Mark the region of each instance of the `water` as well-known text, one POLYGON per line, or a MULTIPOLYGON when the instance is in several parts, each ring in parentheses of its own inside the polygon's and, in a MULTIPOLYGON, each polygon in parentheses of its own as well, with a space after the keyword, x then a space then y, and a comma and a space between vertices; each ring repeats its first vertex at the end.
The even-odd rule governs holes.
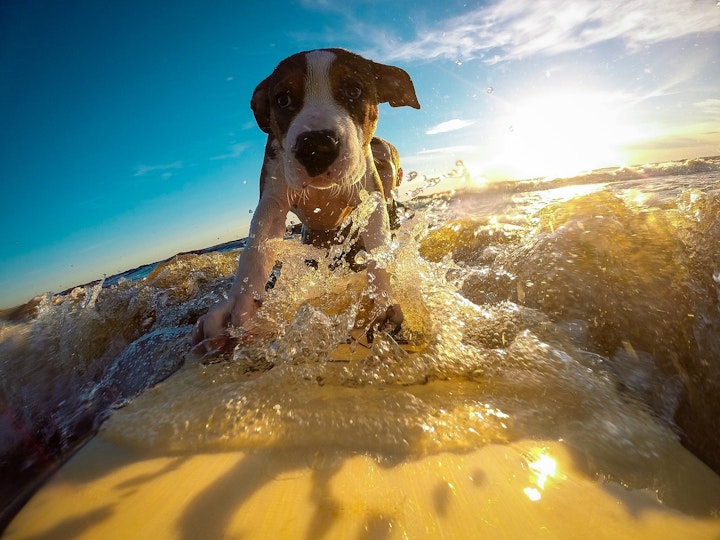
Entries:
POLYGON ((0 450, 6 520, 24 499, 33 482, 68 456, 101 426, 107 439, 165 454, 257 449, 308 452, 319 449, 375 456, 380 462, 474 449, 526 439, 564 441, 579 468, 590 476, 630 488, 652 490, 665 505, 687 513, 713 515, 718 506, 685 500, 668 470, 678 440, 716 471, 720 471, 720 367, 720 158, 712 158, 601 172, 572 179, 484 184, 470 180, 460 165, 445 177, 408 182, 407 217, 389 251, 361 256, 381 258, 393 270, 395 294, 404 308, 403 347, 382 333, 369 345, 363 338, 372 305, 365 274, 321 264, 314 270, 304 260, 324 256, 292 235, 283 241, 281 274, 258 315, 242 335, 243 345, 222 362, 207 362, 189 353, 189 332, 194 321, 229 290, 239 251, 235 250, 182 255, 131 275, 75 289, 65 295, 40 297, 3 317, 0 329, 0 450), (423 186, 437 186, 463 176, 462 189, 423 197, 423 186))

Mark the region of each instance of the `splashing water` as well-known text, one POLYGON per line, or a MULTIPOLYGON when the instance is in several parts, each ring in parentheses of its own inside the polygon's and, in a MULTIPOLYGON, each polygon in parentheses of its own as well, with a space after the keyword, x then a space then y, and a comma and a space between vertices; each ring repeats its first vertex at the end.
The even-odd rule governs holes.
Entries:
MULTIPOLYGON (((346 265, 309 267, 303 261, 325 257, 317 249, 291 241, 283 245, 281 278, 268 294, 254 324, 259 339, 236 350, 230 362, 205 366, 190 364, 172 382, 144 393, 132 406, 116 414, 107 425, 107 435, 127 443, 172 451, 257 448, 337 448, 392 456, 466 450, 493 442, 504 443, 527 437, 542 439, 560 438, 587 456, 594 471, 648 483, 633 471, 647 471, 677 439, 670 425, 653 414, 672 418, 677 402, 678 387, 639 352, 635 365, 618 353, 611 359, 587 349, 587 339, 577 335, 582 324, 553 320, 551 307, 531 307, 539 277, 518 278, 522 270, 489 266, 470 260, 495 248, 494 264, 527 246, 527 234, 546 234, 510 226, 504 220, 483 222, 465 219, 448 224, 435 224, 438 209, 450 211, 436 200, 399 230, 397 240, 381 258, 393 271, 393 286, 406 314, 401 336, 409 345, 402 347, 382 333, 370 346, 359 343, 372 317, 372 290, 364 272, 354 273, 346 265), (525 283, 524 302, 510 297, 492 303, 474 298, 473 280, 479 278, 484 282, 509 280, 525 283), (653 401, 662 388, 665 409, 653 401), (632 397, 621 386, 638 390, 632 397)), ((352 222, 359 229, 376 202, 368 196, 352 222)), ((348 251, 348 242, 331 250, 330 258, 338 258, 348 251)), ((539 253, 558 253, 558 244, 539 253)))
MULTIPOLYGON (((662 490, 663 468, 677 439, 676 422, 697 452, 712 464, 712 423, 717 416, 714 358, 720 356, 718 258, 720 199, 712 166, 694 161, 682 183, 661 174, 677 165, 600 174, 571 182, 498 184, 478 190, 413 199, 393 242, 386 249, 360 253, 358 262, 376 261, 392 271, 393 291, 405 314, 399 342, 380 332, 371 345, 363 337, 373 316, 374 292, 365 272, 353 272, 345 256, 378 200, 367 194, 352 218, 351 232, 328 254, 293 238, 280 241, 281 273, 248 330, 256 338, 238 348, 227 362, 205 365, 186 355, 190 325, 228 292, 238 252, 178 256, 139 281, 79 288, 66 296, 44 297, 3 322, 0 364, 3 397, 17 415, 13 423, 1 423, 4 455, 26 455, 36 440, 59 456, 96 428, 114 406, 128 405, 114 412, 104 426, 106 438, 160 452, 266 448, 281 450, 324 448, 372 454, 385 459, 473 449, 492 443, 510 444, 523 438, 565 441, 587 472, 621 480, 624 485, 662 490)), ((423 181, 422 189, 468 173, 460 160, 449 174, 423 181)))

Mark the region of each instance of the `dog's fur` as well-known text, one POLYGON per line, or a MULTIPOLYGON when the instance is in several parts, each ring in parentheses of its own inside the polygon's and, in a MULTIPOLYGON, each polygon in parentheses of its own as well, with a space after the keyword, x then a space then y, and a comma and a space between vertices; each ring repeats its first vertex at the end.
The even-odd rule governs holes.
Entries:
MULTIPOLYGON (((252 220, 247 246, 241 254, 235 279, 228 299, 214 306, 196 325, 193 335, 195 344, 207 340, 207 351, 218 347, 217 340, 226 334, 227 325, 242 326, 256 312, 262 300, 266 281, 275 261, 275 253, 265 244, 267 240, 284 236, 287 211, 293 211, 310 231, 330 231, 340 226, 360 201, 360 190, 379 193, 384 200, 386 195, 374 164, 370 145, 377 124, 379 103, 420 108, 411 79, 406 72, 396 67, 375 63, 343 49, 321 49, 296 54, 282 61, 270 76, 258 85, 253 94, 251 104, 258 126, 269 135, 260 180, 260 200, 252 220)), ((378 204, 360 238, 366 250, 370 251, 386 244, 389 239, 388 212, 385 204, 378 204)), ((386 270, 370 262, 367 269, 380 298, 391 298, 390 278, 386 270)), ((390 300, 375 325, 388 323, 391 329, 398 329, 403 318, 399 305, 390 300)))

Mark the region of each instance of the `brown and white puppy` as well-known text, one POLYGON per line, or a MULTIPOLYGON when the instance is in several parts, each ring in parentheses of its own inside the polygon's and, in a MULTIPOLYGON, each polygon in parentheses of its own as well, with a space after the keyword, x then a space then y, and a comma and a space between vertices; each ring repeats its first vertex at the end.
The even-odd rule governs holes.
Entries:
MULTIPOLYGON (((260 180, 260 199, 252 220, 247 244, 240 257, 237 272, 228 299, 216 305, 197 322, 193 334, 193 343, 205 343, 200 347, 210 354, 227 346, 226 330, 229 325, 241 327, 252 317, 261 304, 267 279, 276 260, 272 245, 266 241, 284 236, 287 213, 292 210, 310 231, 329 231, 338 228, 359 203, 361 190, 378 193, 384 198, 383 187, 374 163, 370 145, 378 121, 378 104, 388 102, 392 107, 405 106, 420 108, 411 79, 403 69, 373 62, 343 49, 322 49, 298 53, 283 60, 269 76, 256 87, 250 104, 259 127, 269 135, 260 180)), ((385 204, 377 204, 360 239, 368 252, 389 243, 388 212, 385 204)), ((385 269, 370 261, 366 269, 380 298, 392 299, 390 277, 385 269)), ((390 300, 375 324, 397 329, 404 318, 399 305, 390 300)))
MULTIPOLYGON (((397 209, 401 204, 394 199, 396 188, 401 184, 403 176, 398 150, 393 144, 376 136, 372 138, 370 146, 375 167, 381 182, 388 212, 390 229, 397 229, 400 225, 397 209)), ((311 244, 319 248, 327 248, 338 243, 338 238, 347 238, 352 226, 348 225, 344 228, 338 228, 330 230, 312 230, 306 225, 302 223, 301 232, 302 244, 311 244)), ((360 249, 365 248, 357 241, 346 254, 346 257, 355 256, 360 249)), ((351 267, 355 266, 351 261, 351 267)))

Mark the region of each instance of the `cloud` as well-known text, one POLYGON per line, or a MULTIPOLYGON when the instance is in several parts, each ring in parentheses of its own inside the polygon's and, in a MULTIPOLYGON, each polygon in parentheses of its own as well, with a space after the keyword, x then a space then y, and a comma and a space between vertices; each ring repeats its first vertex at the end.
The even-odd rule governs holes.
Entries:
POLYGON ((474 145, 456 145, 454 146, 450 146, 420 150, 415 154, 418 156, 435 156, 439 155, 456 156, 459 154, 470 152, 477 152, 478 147, 474 145))
POLYGON ((240 157, 251 145, 248 143, 236 143, 238 144, 231 145, 228 152, 209 158, 212 160, 219 160, 234 159, 240 157))
POLYGON ((431 28, 417 31, 417 38, 403 43, 388 43, 385 31, 378 32, 376 39, 379 55, 389 60, 424 60, 443 57, 454 60, 481 59, 488 64, 535 55, 551 55, 580 49, 611 40, 621 40, 629 51, 637 51, 646 46, 691 35, 720 32, 720 10, 712 1, 684 0, 662 2, 655 0, 619 0, 599 2, 595 0, 501 0, 490 5, 483 6, 441 22, 431 28))
POLYGON ((300 3, 304 8, 312 10, 337 10, 338 6, 338 3, 332 0, 300 0, 299 4, 300 3))
POLYGON ((712 133, 699 133, 695 135, 678 134, 678 135, 671 134, 660 137, 647 139, 624 145, 626 149, 637 150, 675 150, 691 148, 695 150, 704 146, 712 146, 718 148, 712 133))
POLYGON ((477 158, 484 155, 484 148, 477 146, 468 144, 466 145, 459 145, 425 149, 412 154, 402 156, 403 168, 408 171, 415 169, 435 168, 439 164, 442 166, 449 166, 458 159, 469 159, 470 156, 477 158))
POLYGON ((183 165, 183 161, 177 161, 172 163, 159 165, 140 165, 134 170, 133 176, 138 177, 144 176, 155 173, 162 173, 162 178, 168 178, 172 175, 172 171, 181 169, 183 165))
POLYGON ((449 132, 458 130, 471 125, 476 122, 473 120, 469 120, 453 119, 448 121, 443 122, 432 127, 426 131, 426 135, 432 135, 436 134, 449 132))
POLYGON ((707 116, 709 120, 713 120, 720 119, 720 99, 715 98, 711 98, 702 101, 695 104, 702 112, 703 114, 707 116))

